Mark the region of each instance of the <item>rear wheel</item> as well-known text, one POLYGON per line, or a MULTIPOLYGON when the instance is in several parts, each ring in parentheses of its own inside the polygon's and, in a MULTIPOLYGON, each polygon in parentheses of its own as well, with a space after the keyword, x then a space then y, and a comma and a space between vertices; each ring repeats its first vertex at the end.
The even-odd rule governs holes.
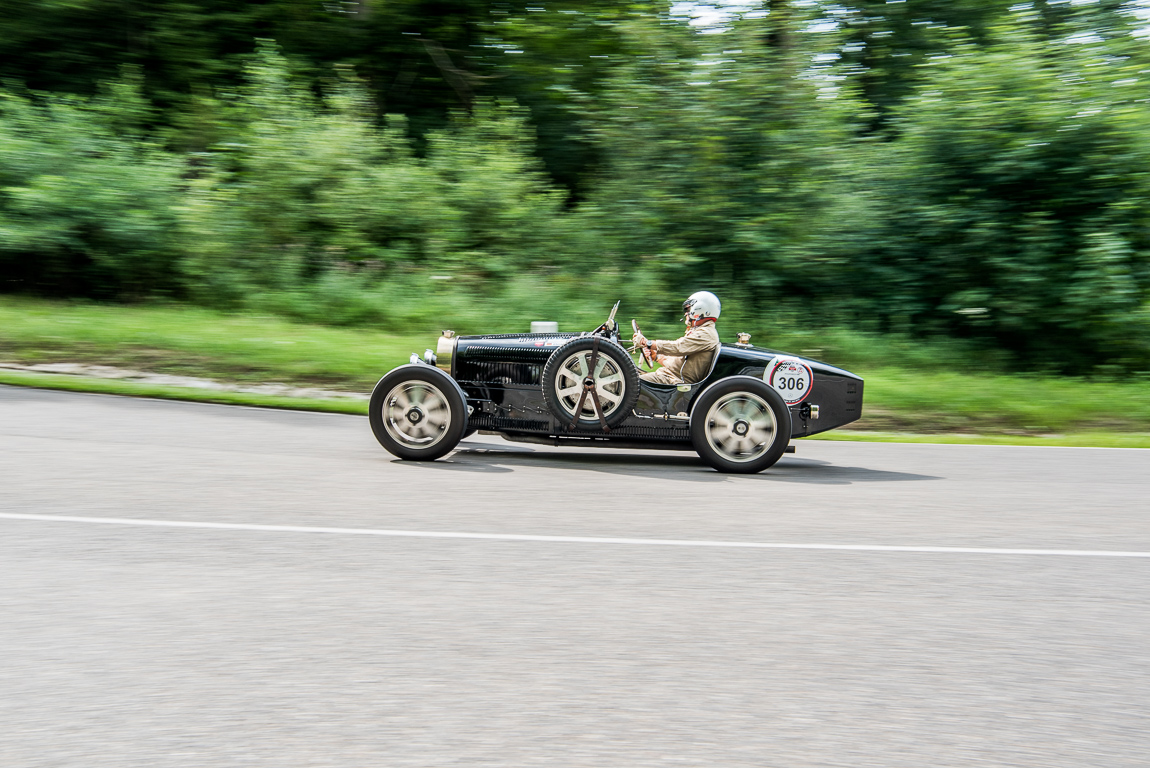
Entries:
POLYGON ((693 407, 690 423, 691 440, 698 454, 712 467, 722 472, 739 473, 756 473, 774 465, 783 454, 789 442, 791 427, 790 412, 780 395, 762 380, 748 376, 738 376, 721 380, 700 394, 693 407))
POLYGON ((382 378, 374 389, 369 406, 369 421, 377 440, 392 454, 406 460, 435 460, 452 451, 467 430, 466 403, 456 383, 444 372, 426 365, 412 364, 395 369, 382 378))

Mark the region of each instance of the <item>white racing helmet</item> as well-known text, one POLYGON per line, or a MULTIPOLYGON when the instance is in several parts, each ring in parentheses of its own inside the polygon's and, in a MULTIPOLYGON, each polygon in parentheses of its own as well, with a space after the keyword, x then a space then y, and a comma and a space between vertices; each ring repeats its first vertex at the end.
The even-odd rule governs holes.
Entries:
POLYGON ((691 295, 683 304, 684 318, 689 325, 695 325, 707 319, 718 320, 721 310, 721 304, 717 296, 707 291, 700 291, 691 295))

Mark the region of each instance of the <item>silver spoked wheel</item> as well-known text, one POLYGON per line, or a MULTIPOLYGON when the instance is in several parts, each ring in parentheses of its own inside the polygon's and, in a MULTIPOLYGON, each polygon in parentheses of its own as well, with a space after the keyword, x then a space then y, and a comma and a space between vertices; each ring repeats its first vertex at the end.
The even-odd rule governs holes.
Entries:
POLYGON ((426 382, 414 380, 400 383, 390 390, 382 406, 383 423, 388 434, 397 442, 411 447, 429 448, 442 440, 451 421, 451 408, 442 391, 434 385, 426 382))
POLYGON ((747 392, 737 392, 722 397, 713 404, 707 413, 705 425, 705 433, 708 443, 723 457, 731 461, 740 463, 753 461, 767 452, 776 439, 777 427, 774 413, 765 400, 757 395, 747 392))
MULTIPOLYGON (((574 415, 589 375, 593 382, 605 418, 613 413, 619 406, 625 393, 626 382, 623 374, 611 358, 601 353, 596 363, 594 372, 589 371, 592 351, 581 351, 573 354, 562 363, 555 376, 554 391, 557 400, 568 414, 574 415)), ((588 395, 585 399, 579 418, 596 418, 593 400, 588 395)))

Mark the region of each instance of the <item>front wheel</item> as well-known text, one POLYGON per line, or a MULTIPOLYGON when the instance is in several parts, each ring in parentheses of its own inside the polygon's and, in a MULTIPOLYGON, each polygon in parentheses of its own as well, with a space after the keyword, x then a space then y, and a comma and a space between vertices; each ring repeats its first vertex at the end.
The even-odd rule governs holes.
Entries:
POLYGON ((413 364, 394 369, 380 380, 373 391, 369 406, 369 420, 373 433, 382 446, 395 456, 407 460, 436 460, 453 450, 468 429, 466 402, 457 384, 443 371, 427 365, 413 364))
POLYGON ((790 412, 780 394, 762 380, 747 376, 735 376, 717 382, 702 392, 694 404, 690 420, 690 432, 693 445, 701 458, 718 471, 733 473, 757 473, 775 464, 783 454, 789 442, 791 430, 790 412))

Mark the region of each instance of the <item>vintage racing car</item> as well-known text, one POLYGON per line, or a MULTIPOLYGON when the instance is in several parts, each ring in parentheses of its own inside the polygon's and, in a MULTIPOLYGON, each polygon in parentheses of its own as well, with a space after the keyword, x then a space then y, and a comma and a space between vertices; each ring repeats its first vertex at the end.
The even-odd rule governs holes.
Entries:
POLYGON ((614 317, 618 303, 606 322, 590 333, 537 333, 461 336, 444 330, 436 348, 389 372, 377 383, 370 400, 369 422, 377 439, 390 453, 407 460, 435 460, 452 451, 461 439, 477 431, 497 434, 509 440, 552 445, 657 449, 694 449, 704 461, 721 472, 754 473, 773 465, 789 447, 790 440, 822 432, 860 419, 864 380, 855 374, 812 359, 750 345, 748 334, 739 334, 738 344, 723 344, 713 358, 709 374, 695 384, 667 385, 641 381, 639 367, 622 343, 614 317))

